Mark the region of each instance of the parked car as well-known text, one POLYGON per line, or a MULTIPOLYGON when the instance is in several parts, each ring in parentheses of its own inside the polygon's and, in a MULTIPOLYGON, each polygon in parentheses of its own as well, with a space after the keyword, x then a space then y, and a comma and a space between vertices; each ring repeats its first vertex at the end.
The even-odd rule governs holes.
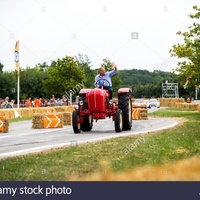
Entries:
POLYGON ((136 100, 132 103, 132 107, 135 108, 147 108, 147 105, 144 99, 134 99, 136 100))
POLYGON ((149 100, 149 104, 151 107, 155 107, 160 108, 160 102, 156 99, 151 99, 149 100))
POLYGON ((144 100, 145 104, 146 102, 147 108, 151 108, 151 106, 149 102, 149 100, 144 100))

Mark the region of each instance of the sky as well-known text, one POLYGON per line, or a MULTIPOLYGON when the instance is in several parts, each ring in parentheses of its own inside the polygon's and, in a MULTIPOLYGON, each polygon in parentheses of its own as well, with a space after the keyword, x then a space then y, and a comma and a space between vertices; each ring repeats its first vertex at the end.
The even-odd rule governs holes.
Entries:
POLYGON ((45 62, 49 64, 53 61, 66 56, 77 56, 78 54, 87 55, 89 58, 93 69, 99 68, 102 60, 106 58, 116 63, 119 69, 144 69, 150 71, 158 70, 165 71, 171 71, 176 67, 177 59, 171 57, 169 51, 174 44, 183 43, 183 38, 175 34, 180 30, 185 32, 193 22, 187 15, 195 12, 192 7, 200 2, 199 0, 0 0, 0 61, 4 66, 3 71, 10 71, 15 70, 14 49, 16 41, 19 40, 19 60, 21 68, 31 67, 35 67, 36 64, 45 62))

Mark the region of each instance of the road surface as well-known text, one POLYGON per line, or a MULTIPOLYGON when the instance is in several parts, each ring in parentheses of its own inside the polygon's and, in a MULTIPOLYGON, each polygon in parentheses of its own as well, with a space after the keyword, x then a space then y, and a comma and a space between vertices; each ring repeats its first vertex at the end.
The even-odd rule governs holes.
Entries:
POLYGON ((32 121, 26 121, 10 123, 9 133, 0 133, 0 158, 4 158, 8 157, 21 155, 38 152, 49 149, 66 146, 74 146, 83 143, 90 142, 112 138, 122 136, 127 136, 137 134, 145 134, 149 132, 169 128, 178 124, 178 122, 173 119, 165 118, 150 118, 150 116, 148 120, 133 120, 133 125, 131 131, 123 131, 120 133, 116 133, 114 129, 114 122, 110 119, 100 120, 96 123, 95 121, 91 132, 83 132, 79 134, 74 134, 72 126, 64 126, 63 128, 43 129, 32 129, 32 121))

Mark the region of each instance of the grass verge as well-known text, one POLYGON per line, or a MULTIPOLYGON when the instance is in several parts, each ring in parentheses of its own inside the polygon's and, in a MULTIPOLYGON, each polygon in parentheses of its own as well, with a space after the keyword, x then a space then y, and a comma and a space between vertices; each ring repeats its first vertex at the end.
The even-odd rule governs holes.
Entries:
POLYGON ((157 132, 156 134, 150 134, 126 137, 122 137, 99 142, 82 145, 77 145, 72 147, 40 153, 38 154, 0 160, 0 180, 68 180, 73 176, 82 177, 95 173, 105 173, 105 170, 101 163, 105 162, 109 163, 111 170, 115 172, 119 172, 143 166, 155 166, 159 164, 172 163, 185 158, 189 158, 200 154, 200 136, 199 131, 200 123, 199 119, 200 113, 188 111, 184 112, 176 110, 164 109, 166 110, 161 109, 150 116, 168 117, 183 117, 187 119, 186 122, 173 128, 157 132))
POLYGON ((21 121, 32 120, 32 116, 30 117, 23 117, 19 118, 21 117, 17 118, 12 118, 8 120, 11 122, 17 122, 21 121))

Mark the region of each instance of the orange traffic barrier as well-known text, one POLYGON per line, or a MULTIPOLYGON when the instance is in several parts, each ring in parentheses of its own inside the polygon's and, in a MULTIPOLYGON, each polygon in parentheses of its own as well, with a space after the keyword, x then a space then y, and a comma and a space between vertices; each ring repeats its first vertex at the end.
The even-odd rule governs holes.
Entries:
POLYGON ((8 133, 9 131, 9 121, 7 116, 0 116, 0 133, 8 133))
POLYGON ((3 132, 4 128, 4 123, 3 120, 4 122, 4 117, 0 116, 0 132, 3 132))
POLYGON ((44 118, 44 128, 58 128, 62 127, 61 120, 61 114, 47 114, 49 115, 45 115, 44 118))
POLYGON ((138 120, 140 116, 140 110, 138 109, 133 109, 132 112, 132 119, 134 120, 138 120))

